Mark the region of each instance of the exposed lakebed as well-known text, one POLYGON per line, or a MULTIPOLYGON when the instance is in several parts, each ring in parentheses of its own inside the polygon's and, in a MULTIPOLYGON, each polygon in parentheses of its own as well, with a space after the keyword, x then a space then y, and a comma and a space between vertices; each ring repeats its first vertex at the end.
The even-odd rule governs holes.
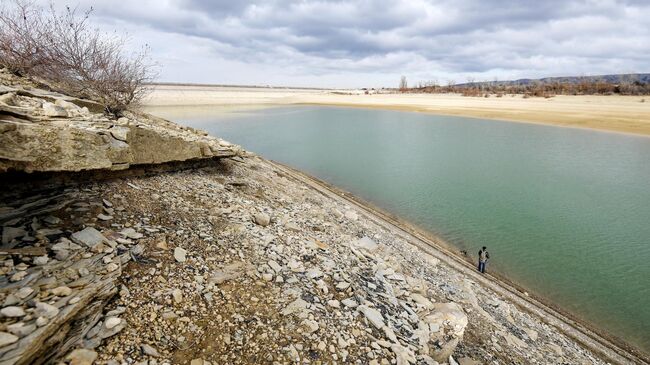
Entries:
POLYGON ((299 106, 226 113, 206 108, 150 108, 150 112, 211 133, 271 159, 285 163, 325 180, 439 235, 448 242, 475 255, 481 245, 488 246, 492 257, 488 270, 495 270, 586 320, 646 350, 650 349, 650 138, 646 137, 587 130, 393 111, 348 108, 299 106))

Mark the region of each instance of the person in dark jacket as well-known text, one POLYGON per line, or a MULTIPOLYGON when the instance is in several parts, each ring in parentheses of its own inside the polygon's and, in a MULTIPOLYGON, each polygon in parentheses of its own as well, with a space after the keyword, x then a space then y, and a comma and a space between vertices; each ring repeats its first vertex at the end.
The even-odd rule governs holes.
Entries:
POLYGON ((490 257, 488 252, 486 246, 483 246, 481 250, 479 250, 478 254, 479 258, 478 263, 478 269, 481 273, 485 273, 485 269, 486 265, 487 262, 490 257))

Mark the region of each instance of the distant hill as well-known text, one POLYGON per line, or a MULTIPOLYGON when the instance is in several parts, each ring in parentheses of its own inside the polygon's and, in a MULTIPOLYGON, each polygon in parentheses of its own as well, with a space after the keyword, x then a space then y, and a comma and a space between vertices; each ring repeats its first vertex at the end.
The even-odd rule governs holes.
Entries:
POLYGON ((600 81, 612 84, 631 83, 635 83, 636 82, 644 84, 650 83, 650 73, 636 73, 634 74, 616 74, 589 76, 575 76, 553 77, 549 77, 537 79, 523 79, 500 81, 496 81, 472 82, 459 84, 456 86, 470 86, 490 84, 505 85, 503 86, 518 85, 545 84, 561 83, 576 84, 582 82, 596 82, 600 81))

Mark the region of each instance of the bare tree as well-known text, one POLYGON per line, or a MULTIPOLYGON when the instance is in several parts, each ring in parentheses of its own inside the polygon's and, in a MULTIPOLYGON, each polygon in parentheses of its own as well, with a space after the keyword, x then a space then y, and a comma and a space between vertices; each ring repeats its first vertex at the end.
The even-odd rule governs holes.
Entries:
POLYGON ((96 100, 104 105, 107 112, 117 114, 141 99, 146 91, 145 84, 153 78, 152 65, 148 57, 148 48, 144 48, 138 53, 130 54, 125 51, 126 38, 115 34, 107 34, 90 27, 88 20, 92 10, 79 14, 76 8, 67 7, 64 12, 57 12, 52 4, 48 11, 21 0, 14 0, 11 7, 1 10, 0 15, 0 61, 3 66, 18 74, 33 76, 47 83, 54 88, 74 96, 96 100))
POLYGON ((407 90, 408 86, 406 76, 402 75, 400 79, 399 88, 399 89, 401 92, 405 92, 407 90))

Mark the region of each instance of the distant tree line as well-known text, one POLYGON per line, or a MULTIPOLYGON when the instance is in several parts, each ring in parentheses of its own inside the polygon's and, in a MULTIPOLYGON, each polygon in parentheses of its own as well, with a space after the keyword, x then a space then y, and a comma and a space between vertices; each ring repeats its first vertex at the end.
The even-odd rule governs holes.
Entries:
POLYGON ((140 100, 146 91, 145 84, 153 79, 152 65, 148 57, 146 47, 137 53, 127 53, 125 49, 126 39, 118 34, 108 34, 91 27, 88 20, 92 10, 79 14, 76 8, 67 7, 63 12, 57 11, 52 4, 46 9, 36 6, 31 1, 15 0, 7 1, 3 0, 0 6, 0 66, 15 74, 29 77, 48 86, 57 91, 73 96, 94 100, 104 105, 108 113, 118 114, 140 100))
POLYGON ((400 81, 400 92, 409 93, 458 93, 464 96, 483 97, 488 97, 492 96, 501 97, 508 94, 518 94, 527 97, 550 97, 557 95, 650 95, 650 83, 647 78, 641 80, 633 75, 622 75, 613 80, 608 80, 604 78, 592 77, 584 77, 566 78, 562 80, 545 81, 535 80, 529 80, 525 82, 502 81, 480 82, 475 82, 472 78, 468 78, 467 83, 457 85, 455 81, 450 80, 444 85, 439 84, 437 80, 422 82, 411 88, 403 88, 400 81))

